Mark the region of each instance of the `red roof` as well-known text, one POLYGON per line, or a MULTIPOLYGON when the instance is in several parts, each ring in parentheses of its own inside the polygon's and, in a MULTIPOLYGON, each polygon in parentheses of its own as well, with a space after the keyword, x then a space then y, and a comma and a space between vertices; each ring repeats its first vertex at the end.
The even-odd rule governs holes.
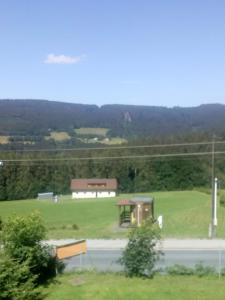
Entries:
POLYGON ((71 189, 72 191, 76 191, 101 190, 117 190, 117 185, 118 187, 117 180, 115 179, 72 179, 71 182, 71 189))
POLYGON ((118 201, 117 205, 120 206, 135 206, 136 204, 132 201, 128 199, 120 199, 122 200, 118 201))

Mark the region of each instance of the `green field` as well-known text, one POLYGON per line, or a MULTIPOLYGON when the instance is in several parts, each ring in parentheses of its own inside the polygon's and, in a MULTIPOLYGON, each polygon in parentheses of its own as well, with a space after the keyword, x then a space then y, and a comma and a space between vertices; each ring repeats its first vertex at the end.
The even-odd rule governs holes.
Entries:
POLYGON ((46 289, 47 296, 46 300, 71 300, 75 299, 86 300, 91 300, 95 299, 100 300, 128 300, 196 300, 224 300, 225 290, 225 282, 224 278, 220 279, 216 277, 206 277, 200 278, 193 276, 157 276, 153 279, 149 279, 127 278, 121 275, 114 274, 82 273, 72 273, 57 277, 57 282, 53 284, 46 289))
POLYGON ((119 145, 125 143, 127 143, 127 140, 123 138, 118 137, 108 138, 107 135, 109 129, 105 128, 90 128, 82 127, 84 128, 75 129, 75 131, 78 136, 80 135, 79 140, 84 143, 90 143, 92 144, 97 142, 98 143, 108 145, 119 145), (86 138, 91 135, 92 136, 94 136, 91 138, 86 138))
POLYGON ((106 145, 118 145, 122 144, 127 143, 127 140, 123 138, 117 137, 113 137, 115 138, 105 139, 99 142, 106 145))
MULTIPOLYGON (((61 197, 59 203, 55 204, 48 200, 29 200, 7 201, 0 201, 0 216, 4 219, 9 216, 15 214, 27 214, 33 211, 40 211, 48 230, 48 236, 52 238, 118 238, 126 237, 128 231, 118 227, 118 209, 116 204, 119 199, 133 197, 130 193, 129 195, 121 195, 115 198, 95 199, 72 200, 70 196, 65 196, 61 197), (74 229, 73 223, 77 225, 79 229, 74 229)), ((198 237, 203 238, 208 236, 208 228, 210 221, 211 211, 211 204, 210 195, 196 191, 177 191, 175 192, 155 192, 150 194, 155 197, 155 218, 159 215, 163 215, 164 223, 162 234, 165 237, 198 237)), ((219 206, 218 219, 218 236, 225 239, 225 208, 219 206)))
POLYGON ((78 138, 78 141, 79 139, 82 143, 91 144, 95 144, 97 143, 107 145, 120 145, 128 142, 127 141, 127 140, 122 138, 116 137, 114 138, 106 138, 102 139, 90 138, 91 139, 83 138, 78 138))
POLYGON ((0 136, 0 144, 5 144, 9 143, 9 136, 0 136))
POLYGON ((104 137, 106 136, 108 131, 110 130, 106 128, 92 128, 82 127, 84 128, 75 129, 75 132, 79 135, 89 135, 104 136, 104 137))
POLYGON ((48 140, 52 139, 57 142, 60 142, 71 139, 71 138, 68 133, 63 131, 59 132, 54 131, 50 133, 50 136, 46 136, 45 139, 48 140))

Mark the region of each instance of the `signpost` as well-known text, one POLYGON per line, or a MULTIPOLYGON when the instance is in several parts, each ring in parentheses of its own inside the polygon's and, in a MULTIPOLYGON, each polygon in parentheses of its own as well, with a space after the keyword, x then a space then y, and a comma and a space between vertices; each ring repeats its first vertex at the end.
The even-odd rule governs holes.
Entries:
POLYGON ((79 240, 72 243, 66 244, 60 246, 56 246, 55 251, 55 253, 58 258, 59 259, 63 259, 68 258, 79 255, 84 254, 88 251, 87 250, 86 240, 79 240))

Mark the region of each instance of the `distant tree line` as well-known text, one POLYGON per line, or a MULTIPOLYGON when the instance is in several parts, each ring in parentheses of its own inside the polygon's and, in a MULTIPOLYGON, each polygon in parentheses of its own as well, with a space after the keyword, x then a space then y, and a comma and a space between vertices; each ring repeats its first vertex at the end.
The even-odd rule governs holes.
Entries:
MULTIPOLYGON (((192 189, 196 187, 206 187, 210 188, 211 182, 211 155, 203 156, 161 157, 149 158, 145 155, 152 155, 174 153, 181 153, 209 151, 211 146, 201 146, 186 147, 165 147, 161 149, 157 148, 125 149, 112 149, 72 151, 40 152, 6 152, 2 153, 2 157, 7 160, 0 168, 0 200, 35 198, 39 192, 46 192, 50 191, 56 194, 66 194, 70 192, 70 180, 73 178, 117 178, 119 185, 119 192, 124 192, 128 193, 137 192, 147 192, 161 190, 177 190, 192 189), (102 161, 97 158, 106 157, 102 161), (134 159, 128 157, 137 155, 134 159), (21 159, 20 163, 15 161, 21 159), (82 160, 86 158, 91 158, 87 160, 82 160)), ((225 182, 225 161, 221 155, 220 157, 216 157, 216 165, 215 163, 216 174, 222 182, 225 182)))
POLYGON ((25 136, 32 140, 32 135, 37 142, 39 137, 47 136, 52 131, 67 131, 73 138, 75 135, 74 129, 82 127, 100 127, 109 129, 107 136, 112 137, 118 136, 130 140, 134 138, 146 137, 157 138, 158 136, 163 137, 170 135, 182 135, 190 133, 206 133, 224 135, 225 121, 225 105, 215 104, 204 105, 189 108, 175 107, 171 108, 151 106, 125 105, 104 105, 100 107, 96 105, 87 105, 68 103, 40 100, 0 100, 0 135, 9 135, 18 140, 21 136, 25 136))

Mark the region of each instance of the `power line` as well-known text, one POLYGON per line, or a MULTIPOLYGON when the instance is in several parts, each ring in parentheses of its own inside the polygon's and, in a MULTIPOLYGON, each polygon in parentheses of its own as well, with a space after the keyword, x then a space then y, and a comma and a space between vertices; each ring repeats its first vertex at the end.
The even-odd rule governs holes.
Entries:
MULTIPOLYGON (((107 162, 104 160, 97 159, 99 160, 93 160, 87 159, 82 161, 76 160, 70 160, 50 161, 35 161, 29 160, 31 161, 26 161, 6 162, 6 164, 12 166, 16 164, 17 165, 30 167, 28 166, 38 166, 36 167, 43 166, 63 166, 66 164, 70 166, 71 166, 71 162, 78 163, 78 162, 83 163, 90 161, 92 161, 94 165, 95 164, 99 164, 107 162)), ((169 160, 173 160, 177 157, 157 157, 151 158, 144 158, 146 162, 147 160, 152 161, 158 161, 164 162, 169 160)), ((193 160, 192 156, 179 156, 177 159, 184 161, 188 161, 193 160)), ((196 156, 198 160, 203 160, 207 159, 207 155, 203 155, 205 156, 196 156)), ((218 161, 222 159, 225 160, 225 157, 218 156, 217 159, 218 161)), ((110 161, 114 162, 114 159, 109 158, 111 159, 108 159, 108 163, 110 161)), ((138 163, 141 162, 141 159, 136 159, 138 160, 134 163, 138 163)))
MULTIPOLYGON (((93 157, 80 157, 60 158, 47 158, 27 159, 4 159, 0 160, 4 163, 11 162, 42 162, 71 161, 75 161, 96 160, 110 160, 131 159, 142 159, 153 158, 176 157, 180 157, 201 156, 207 156, 212 155, 212 152, 206 151, 208 152, 202 152, 182 153, 178 153, 162 154, 142 155, 135 155, 117 156, 113 156, 107 157, 109 156, 93 157)), ((214 153, 215 155, 220 154, 225 154, 225 151, 215 151, 214 153)))
MULTIPOLYGON (((3 152, 46 152, 75 151, 81 151, 102 150, 113 150, 132 149, 136 149, 155 148, 176 147, 188 146, 207 145, 212 145, 212 141, 208 141, 204 142, 200 142, 182 143, 162 144, 147 145, 121 146, 112 146, 108 147, 107 145, 103 147, 87 147, 67 148, 57 148, 41 149, 43 148, 35 149, 4 149, 0 151, 3 152)), ((213 143, 216 144, 225 144, 225 141, 217 141, 213 143)))

